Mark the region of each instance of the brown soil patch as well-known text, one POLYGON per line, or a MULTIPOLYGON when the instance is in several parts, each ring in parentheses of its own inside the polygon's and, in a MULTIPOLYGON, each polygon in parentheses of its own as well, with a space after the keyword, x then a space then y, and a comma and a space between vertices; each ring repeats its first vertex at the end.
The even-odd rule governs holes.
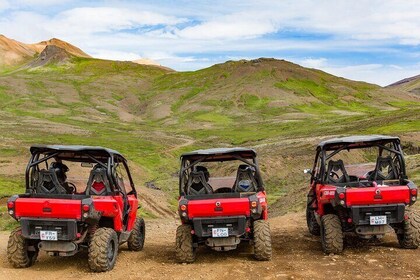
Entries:
POLYGON ((395 236, 387 236, 383 241, 375 243, 363 242, 353 240, 347 247, 342 255, 327 256, 322 253, 319 238, 310 235, 307 231, 303 213, 298 213, 270 219, 273 245, 273 260, 268 262, 258 262, 253 259, 251 247, 247 244, 241 244, 237 250, 226 252, 216 252, 204 247, 199 248, 196 262, 188 265, 176 264, 174 256, 174 238, 176 227, 179 223, 177 219, 169 218, 146 221, 146 241, 144 250, 140 252, 129 252, 125 244, 121 247, 115 268, 110 272, 98 274, 89 272, 87 261, 87 253, 80 253, 73 257, 50 257, 41 252, 38 262, 34 266, 26 269, 14 269, 9 265, 5 256, 8 232, 0 233, 0 254, 2 261, 0 265, 0 278, 5 279, 23 279, 27 278, 58 279, 65 278, 90 279, 94 278, 111 279, 228 279, 233 277, 247 279, 323 279, 327 277, 333 279, 412 279, 420 276, 420 262, 418 258, 419 250, 405 250, 399 249, 395 236))

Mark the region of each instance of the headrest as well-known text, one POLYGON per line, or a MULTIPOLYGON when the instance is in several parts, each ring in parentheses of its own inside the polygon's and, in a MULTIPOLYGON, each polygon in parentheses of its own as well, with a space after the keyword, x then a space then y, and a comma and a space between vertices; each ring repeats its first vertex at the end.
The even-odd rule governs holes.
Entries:
POLYGON ((241 164, 240 166, 239 164, 238 171, 248 171, 248 170, 252 172, 256 170, 251 166, 246 164, 241 164))
POLYGON ((69 171, 69 168, 64 164, 60 162, 52 162, 50 166, 50 170, 51 168, 55 169, 59 169, 63 172, 65 173, 69 171))
POLYGON ((332 160, 330 160, 328 164, 328 165, 332 167, 330 167, 332 171, 338 171, 343 169, 344 168, 344 164, 342 160, 340 159, 336 161, 332 160))
POLYGON ((195 171, 192 171, 191 175, 192 174, 195 172, 197 174, 199 174, 200 173, 204 175, 205 180, 208 181, 209 177, 209 172, 207 168, 203 166, 195 166, 195 171))
POLYGON ((391 165, 392 163, 392 158, 389 156, 385 157, 378 157, 377 161, 378 161, 379 165, 378 163, 379 168, 385 168, 391 165))

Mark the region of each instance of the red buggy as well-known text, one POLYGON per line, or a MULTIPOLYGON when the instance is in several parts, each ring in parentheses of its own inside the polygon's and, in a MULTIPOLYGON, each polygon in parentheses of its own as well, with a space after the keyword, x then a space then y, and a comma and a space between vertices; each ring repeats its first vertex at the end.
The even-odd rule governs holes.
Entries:
POLYGON ((247 241, 252 243, 254 248, 254 255, 257 260, 269 260, 272 254, 270 230, 268 222, 266 193, 264 189, 255 151, 251 149, 239 148, 231 148, 227 149, 219 149, 199 150, 181 155, 181 166, 179 182, 179 213, 182 224, 178 228, 176 234, 176 256, 179 262, 192 263, 196 257, 196 250, 199 245, 204 244, 218 251, 234 250, 241 241, 247 241))
POLYGON ((87 249, 89 267, 96 272, 111 270, 115 265, 119 245, 127 241, 129 250, 139 251, 143 248, 145 233, 144 219, 136 217, 138 206, 137 193, 129 171, 126 159, 118 152, 110 149, 99 147, 46 145, 30 147, 31 156, 26 171, 26 193, 13 196, 7 201, 8 213, 21 224, 11 233, 8 243, 7 252, 8 260, 14 267, 21 268, 33 265, 40 249, 54 256, 72 256, 83 249, 87 249))
POLYGON ((322 249, 326 253, 339 253, 343 250, 345 234, 352 233, 364 239, 381 238, 388 232, 395 232, 402 248, 417 248, 420 244, 420 215, 409 207, 417 201, 418 189, 414 183, 408 180, 406 173, 404 157, 398 137, 378 135, 369 136, 355 136, 333 139, 322 142, 318 145, 313 169, 304 171, 311 174, 310 188, 307 198, 307 208, 306 213, 308 229, 311 234, 321 236, 322 249))

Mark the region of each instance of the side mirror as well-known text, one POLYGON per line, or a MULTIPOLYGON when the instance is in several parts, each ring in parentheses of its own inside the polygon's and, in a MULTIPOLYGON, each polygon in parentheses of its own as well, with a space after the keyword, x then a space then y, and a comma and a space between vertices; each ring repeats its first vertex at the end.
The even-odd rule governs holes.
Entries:
POLYGON ((312 175, 312 170, 310 169, 305 169, 302 171, 306 174, 308 174, 312 175))

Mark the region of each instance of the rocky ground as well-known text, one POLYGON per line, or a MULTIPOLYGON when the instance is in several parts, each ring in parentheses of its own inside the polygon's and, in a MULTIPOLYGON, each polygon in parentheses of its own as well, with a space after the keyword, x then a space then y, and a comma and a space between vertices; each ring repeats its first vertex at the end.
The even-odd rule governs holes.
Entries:
POLYGON ((87 263, 87 253, 81 253, 73 257, 51 257, 42 252, 33 267, 25 269, 14 269, 7 262, 6 251, 8 232, 0 232, 0 279, 139 279, 296 279, 420 279, 420 250, 403 250, 399 248, 396 237, 388 234, 382 242, 369 243, 352 240, 342 255, 335 255, 327 256, 322 253, 319 238, 312 236, 307 232, 303 213, 275 217, 270 220, 273 244, 273 259, 269 262, 260 262, 253 260, 252 251, 248 244, 242 244, 238 250, 227 252, 216 252, 204 247, 199 249, 197 260, 194 264, 176 264, 174 257, 174 235, 178 221, 170 218, 147 220, 147 237, 143 252, 129 252, 125 244, 121 247, 115 269, 106 273, 90 273, 87 263))

